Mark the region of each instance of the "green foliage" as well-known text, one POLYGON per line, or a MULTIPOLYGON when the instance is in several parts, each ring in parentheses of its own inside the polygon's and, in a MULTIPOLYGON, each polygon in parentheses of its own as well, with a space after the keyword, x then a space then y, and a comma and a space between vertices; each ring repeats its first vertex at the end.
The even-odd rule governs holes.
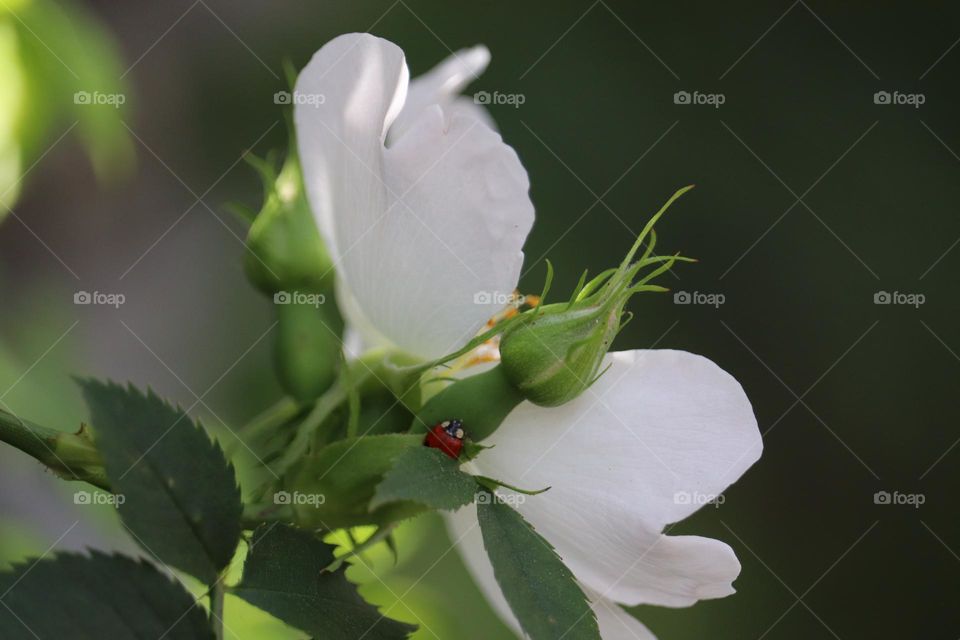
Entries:
POLYGON ((35 640, 39 638, 59 638, 77 640, 139 640, 162 637, 168 640, 212 640, 213 636, 202 607, 197 606, 190 594, 148 563, 123 556, 92 552, 90 556, 62 552, 51 559, 36 560, 16 567, 12 572, 0 574, 0 591, 5 606, 0 609, 0 636, 6 640, 35 640))
POLYGON ((402 501, 412 501, 434 509, 455 510, 464 505, 472 502, 478 487, 472 476, 460 470, 458 462, 436 449, 422 446, 409 448, 396 458, 392 467, 385 475, 381 483, 377 487, 369 508, 375 509, 384 504, 402 501))
POLYGON ((494 493, 486 492, 477 500, 477 513, 485 547, 501 590, 524 631, 533 640, 601 640, 595 615, 572 574, 552 548, 517 511, 499 501, 494 493))
POLYGON ((7 20, 0 19, 0 221, 6 213, 8 208, 13 206, 19 196, 22 165, 20 142, 18 138, 19 123, 25 95, 24 85, 26 81, 18 50, 18 34, 15 27, 7 20))
POLYGON ((124 69, 114 39, 94 15, 75 2, 54 2, 50 0, 33 0, 17 11, 15 17, 0 16, 18 31, 19 55, 25 79, 24 101, 18 128, 26 166, 74 122, 77 128, 70 134, 79 136, 100 179, 109 179, 128 172, 134 165, 133 143, 122 119, 133 100, 123 79, 124 69), (122 95, 125 104, 118 109, 112 104, 81 103, 74 99, 77 92, 122 95))
POLYGON ((125 525, 144 548, 165 563, 186 572, 211 585, 231 560, 239 540, 242 505, 232 466, 227 463, 219 446, 181 410, 173 408, 150 391, 144 394, 132 387, 123 388, 117 384, 86 380, 80 382, 91 411, 96 443, 102 455, 112 490, 123 498, 119 505, 119 513, 125 525))
POLYGON ((334 560, 334 547, 319 540, 310 534, 285 525, 264 525, 256 530, 244 568, 243 580, 231 592, 292 626, 325 640, 355 640, 361 637, 371 640, 395 640, 405 638, 417 628, 384 617, 375 607, 366 603, 357 593, 355 585, 347 581, 344 567, 334 571, 324 571, 334 560))
POLYGON ((376 489, 399 455, 412 448, 422 448, 422 436, 390 434, 349 438, 337 441, 304 458, 298 471, 286 485, 293 496, 299 494, 303 499, 293 503, 298 522, 301 526, 328 530, 370 524, 382 525, 412 516, 423 510, 422 506, 408 502, 394 502, 371 509, 370 504, 376 489))

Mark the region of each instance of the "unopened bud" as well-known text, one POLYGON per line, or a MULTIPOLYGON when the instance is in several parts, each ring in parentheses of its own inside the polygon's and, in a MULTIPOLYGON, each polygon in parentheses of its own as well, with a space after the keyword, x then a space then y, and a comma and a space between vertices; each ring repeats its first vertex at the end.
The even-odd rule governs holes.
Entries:
POLYGON ((600 375, 600 367, 616 336, 629 318, 624 312, 625 305, 634 294, 646 291, 666 291, 664 287, 648 284, 653 278, 670 269, 677 260, 691 261, 678 256, 651 256, 656 239, 653 226, 671 204, 693 186, 678 190, 647 224, 620 266, 602 273, 587 283, 585 274, 568 302, 540 306, 526 312, 504 332, 500 345, 501 365, 508 380, 527 400, 542 406, 557 406, 572 400, 584 392, 600 375), (651 239, 642 257, 633 260, 647 236, 651 239), (638 279, 640 271, 647 266, 655 268, 638 279))
POLYGON ((300 166, 294 147, 292 147, 279 173, 275 174, 274 167, 265 161, 253 161, 264 181, 266 192, 263 207, 252 223, 247 238, 247 250, 244 260, 245 271, 253 284, 268 296, 283 291, 323 292, 331 290, 334 276, 332 262, 318 231, 305 195, 300 166))

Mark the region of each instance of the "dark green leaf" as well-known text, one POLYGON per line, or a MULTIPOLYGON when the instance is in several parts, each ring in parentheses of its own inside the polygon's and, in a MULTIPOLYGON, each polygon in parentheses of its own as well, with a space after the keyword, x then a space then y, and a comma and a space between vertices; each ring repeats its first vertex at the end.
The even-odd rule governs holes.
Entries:
POLYGON ((5 607, 0 607, 0 636, 5 640, 67 639, 74 640, 138 640, 161 638, 168 640, 208 640, 213 638, 203 607, 197 605, 189 593, 144 561, 121 556, 92 552, 90 557, 69 553, 59 554, 53 559, 32 562, 16 567, 12 572, 0 574, 0 593, 5 607))
POLYGON ((601 640, 595 615, 572 574, 553 549, 518 512, 500 501, 491 493, 485 491, 477 501, 478 519, 487 553, 493 567, 495 576, 506 599, 524 631, 533 640, 601 640))
POLYGON ((357 586, 346 580, 344 568, 329 572, 323 571, 334 559, 334 547, 319 540, 309 533, 284 525, 263 525, 255 531, 250 553, 246 559, 242 582, 231 592, 290 625, 324 640, 396 640, 405 638, 417 628, 384 617, 375 607, 365 602, 357 592, 357 586))
POLYGON ((473 501, 477 488, 477 484, 473 477, 461 471, 457 462, 437 449, 421 446, 410 448, 395 459, 392 467, 377 487, 369 508, 374 509, 388 503, 400 501, 413 501, 435 509, 454 510, 473 501))
POLYGON ((150 391, 145 395, 132 387, 124 388, 112 383, 85 380, 81 382, 91 412, 96 444, 102 455, 113 492, 124 497, 118 509, 122 520, 142 547, 165 563, 189 573, 210 585, 231 560, 239 540, 242 505, 232 466, 228 464, 219 446, 181 410, 173 408, 150 391))

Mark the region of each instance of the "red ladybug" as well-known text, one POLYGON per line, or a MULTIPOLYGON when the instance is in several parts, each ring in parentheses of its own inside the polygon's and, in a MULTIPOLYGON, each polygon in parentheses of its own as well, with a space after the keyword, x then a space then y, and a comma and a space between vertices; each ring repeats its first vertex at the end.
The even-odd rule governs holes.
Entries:
POLYGON ((447 455, 452 458, 457 459, 462 451, 465 434, 461 420, 457 419, 443 421, 437 424, 427 434, 424 441, 425 446, 438 449, 447 455))

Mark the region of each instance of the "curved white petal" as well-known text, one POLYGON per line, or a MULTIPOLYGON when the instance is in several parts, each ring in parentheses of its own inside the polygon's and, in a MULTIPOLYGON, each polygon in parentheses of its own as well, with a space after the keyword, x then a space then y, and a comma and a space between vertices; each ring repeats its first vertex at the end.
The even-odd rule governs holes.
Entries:
POLYGON ((641 622, 625 611, 617 604, 609 600, 597 597, 588 590, 587 594, 591 599, 593 609, 596 614, 602 640, 656 640, 656 636, 645 626, 641 622))
MULTIPOLYGON (((478 78, 490 62, 490 52, 486 47, 479 45, 472 48, 460 50, 426 73, 417 77, 411 81, 406 101, 400 114, 391 128, 389 136, 391 141, 395 141, 405 133, 425 109, 433 104, 440 105, 446 112, 448 105, 462 104, 459 93, 471 82, 478 78)), ((484 122, 489 122, 489 117, 484 109, 477 107, 475 114, 483 113, 484 122)), ((471 98, 468 104, 475 106, 471 98)))
POLYGON ((584 395, 562 407, 547 409, 523 403, 484 444, 494 444, 472 463, 477 472, 529 489, 552 487, 547 493, 526 498, 517 508, 555 548, 581 583, 607 598, 629 605, 644 603, 686 607, 701 599, 718 598, 735 592, 731 584, 741 569, 733 552, 725 543, 696 536, 662 536, 664 525, 683 519, 722 491, 758 459, 763 446, 751 406, 738 382, 706 358, 676 350, 618 352, 608 356, 609 371, 584 395))
POLYGON ((498 131, 496 123, 486 108, 476 103, 472 97, 464 96, 459 96, 451 102, 444 108, 446 112, 452 114, 456 113, 464 117, 476 120, 493 130, 498 131))
MULTIPOLYGON (((510 609, 496 581, 493 570, 485 551, 476 515, 476 506, 471 504, 452 514, 444 514, 450 535, 461 555, 471 575, 499 617, 519 635, 521 635, 520 625, 510 609)), ((619 605, 585 588, 584 591, 596 615, 603 640, 656 640, 655 636, 642 624, 624 611, 619 605)))
MULTIPOLYGON (((323 100, 298 99, 295 109, 296 130, 308 197, 338 270, 342 308, 349 322, 365 334, 378 334, 412 355, 428 358, 448 353, 467 342, 502 305, 502 296, 514 291, 523 259, 522 246, 534 220, 527 176, 514 151, 490 128, 458 107, 445 112, 438 103, 414 111, 405 131, 390 147, 385 145, 386 134, 403 107, 407 94, 408 73, 402 51, 390 42, 365 34, 350 34, 336 38, 321 49, 301 73, 296 86, 296 96, 323 95, 323 100)), ((458 86, 466 80, 463 68, 441 87, 458 86)), ((464 69, 479 68, 475 60, 464 69)))

